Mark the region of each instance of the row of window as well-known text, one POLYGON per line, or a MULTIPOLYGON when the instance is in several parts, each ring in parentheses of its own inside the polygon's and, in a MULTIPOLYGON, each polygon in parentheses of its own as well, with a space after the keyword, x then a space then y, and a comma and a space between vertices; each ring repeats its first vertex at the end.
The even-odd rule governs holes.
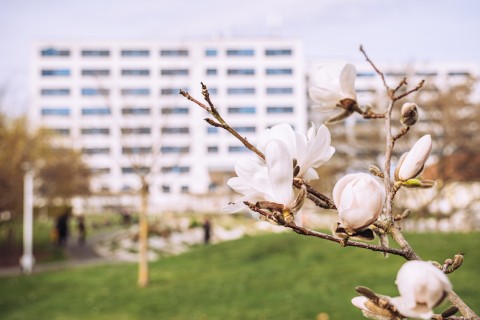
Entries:
MULTIPOLYGON (((45 107, 40 110, 42 116, 47 117, 53 116, 54 117, 68 117, 72 114, 70 108, 64 107, 45 107)), ((111 108, 107 107, 88 107, 80 109, 82 116, 107 116, 111 115, 111 108)), ((151 115, 151 108, 145 107, 139 107, 135 108, 129 107, 127 108, 122 108, 121 111, 122 115, 129 116, 146 116, 151 115)), ((254 106, 236 106, 227 108, 227 113, 239 115, 243 114, 247 115, 251 114, 252 115, 257 113, 257 108, 254 106)), ((189 107, 165 107, 160 109, 162 115, 189 115, 189 107)), ((294 112, 294 106, 266 106, 266 114, 290 114, 294 112)))
MULTIPOLYGON (((162 146, 159 151, 163 154, 186 154, 190 152, 190 146, 162 146)), ((122 154, 127 155, 137 155, 141 154, 144 155, 152 153, 152 147, 142 147, 136 146, 134 147, 122 147, 122 154)), ((98 155, 110 155, 111 150, 107 147, 97 147, 95 148, 83 148, 81 152, 85 155, 93 156, 98 155)), ((246 147, 238 145, 233 146, 228 146, 228 153, 236 153, 249 151, 246 147)), ((213 154, 219 152, 219 147, 216 145, 211 145, 206 147, 207 153, 213 154)))
MULTIPOLYGON (((471 75, 471 73, 467 71, 461 70, 457 70, 459 71, 452 71, 447 73, 447 76, 453 77, 460 76, 467 77, 471 75)), ((419 71, 414 73, 415 76, 427 77, 431 77, 439 75, 438 74, 438 72, 434 71, 419 71)), ((408 76, 407 73, 403 72, 388 71, 384 73, 386 76, 393 77, 404 77, 408 76)), ((356 77, 364 78, 373 77, 377 75, 375 72, 358 72, 356 77)))
MULTIPOLYGON (((45 48, 40 50, 40 55, 44 57, 68 57, 72 54, 70 49, 45 48)), ((111 50, 107 49, 85 49, 80 51, 81 57, 109 57, 111 54, 111 50)), ((225 52, 226 56, 239 57, 250 57, 255 56, 255 50, 251 48, 244 48, 242 49, 226 49, 225 52)), ((188 49, 163 49, 158 52, 161 57, 188 57, 190 53, 188 49)), ((150 57, 150 50, 146 49, 127 49, 119 51, 122 57, 150 57)), ((270 48, 264 50, 265 56, 290 56, 293 54, 293 50, 289 48, 270 48)), ((204 55, 207 57, 215 57, 219 55, 219 50, 214 48, 208 48, 204 50, 204 55)))
MULTIPOLYGON (((120 90, 121 96, 150 96, 151 92, 150 88, 126 88, 120 90)), ((226 90, 228 95, 252 95, 256 94, 257 90, 255 87, 231 87, 226 90)), ((96 88, 81 88, 81 96, 108 96, 110 93, 110 89, 96 88)), ((41 95, 50 97, 55 96, 68 96, 71 94, 71 90, 66 88, 55 88, 53 89, 41 89, 41 95)), ((265 93, 270 95, 289 94, 293 94, 294 90, 292 87, 266 87, 265 93)), ((188 91, 188 88, 162 88, 160 91, 160 95, 179 95, 180 90, 188 91)), ((218 88, 209 88, 209 93, 213 95, 218 94, 218 88)))
MULTIPOLYGON (((186 126, 180 126, 178 127, 162 127, 160 130, 161 133, 165 135, 185 135, 190 134, 190 128, 186 126)), ((110 135, 110 128, 104 127, 94 127, 92 128, 82 128, 80 131, 81 135, 87 136, 106 135, 110 135)), ((140 127, 136 128, 121 128, 122 134, 127 135, 150 135, 152 132, 151 128, 147 127, 140 127)), ((234 129, 238 132, 242 134, 252 134, 257 132, 257 128, 254 126, 235 126, 234 129)), ((66 136, 70 135, 71 131, 70 128, 52 128, 53 131, 60 135, 66 136)), ((220 132, 219 128, 210 126, 206 128, 206 133, 210 135, 217 134, 220 132)))
MULTIPOLYGON (((40 73, 42 77, 67 77, 71 75, 71 69, 42 69, 40 73)), ((225 73, 230 76, 254 76, 257 71, 253 68, 228 68, 225 73)), ((139 77, 148 77, 151 73, 150 69, 121 69, 121 75, 126 77, 130 76, 139 77)), ((82 76, 90 76, 101 77, 110 76, 111 72, 110 69, 82 69, 81 72, 82 76)), ((270 76, 291 75, 294 73, 292 68, 265 68, 265 74, 270 76)), ((159 74, 162 76, 189 76, 190 72, 189 69, 161 69, 159 74)), ((210 76, 219 74, 217 68, 209 68, 205 70, 205 74, 210 76)))

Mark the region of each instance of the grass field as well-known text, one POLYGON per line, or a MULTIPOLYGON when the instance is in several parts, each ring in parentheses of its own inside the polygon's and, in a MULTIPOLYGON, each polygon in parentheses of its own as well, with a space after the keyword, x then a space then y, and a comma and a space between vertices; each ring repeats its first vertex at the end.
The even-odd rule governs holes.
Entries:
MULTIPOLYGON (((204 319, 315 319, 318 313, 328 313, 331 319, 363 319, 361 313, 351 305, 350 299, 355 296, 354 286, 364 285, 384 294, 396 295, 395 276, 404 259, 393 256, 386 260, 381 254, 352 248, 343 248, 336 244, 290 233, 253 237, 206 247, 199 247, 184 255, 167 258, 151 264, 151 282, 148 288, 138 289, 135 284, 136 276, 136 266, 132 264, 103 266, 73 269, 60 272, 40 274, 28 277, 0 278, 0 319, 204 319)), ((480 233, 468 234, 432 234, 410 235, 409 239, 425 259, 445 259, 460 251, 465 253, 466 260, 462 268, 449 276, 455 289, 476 312, 480 312, 479 270, 480 258, 480 233)))

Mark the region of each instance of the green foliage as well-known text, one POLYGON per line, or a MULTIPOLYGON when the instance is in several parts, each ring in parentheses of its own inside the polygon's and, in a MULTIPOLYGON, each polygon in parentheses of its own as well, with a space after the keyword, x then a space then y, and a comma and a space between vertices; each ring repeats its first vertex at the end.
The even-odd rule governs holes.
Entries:
MULTIPOLYGON (((333 243, 286 233, 247 238, 217 245, 200 247, 184 255, 167 258, 151 264, 151 283, 146 289, 136 288, 136 264, 128 264, 82 268, 27 277, 0 278, 0 318, 5 319, 239 319, 314 319, 318 313, 327 312, 331 319, 362 319, 361 312, 350 304, 350 299, 356 295, 354 287, 362 284, 381 294, 396 295, 397 291, 394 283, 397 271, 404 262, 402 258, 392 256, 387 260, 380 254, 354 248, 343 248, 333 243)), ((480 297, 477 286, 480 253, 477 248, 479 233, 469 234, 432 234, 408 235, 412 243, 426 259, 452 257, 460 247, 465 253, 466 261, 461 268, 449 276, 455 289, 476 312, 480 311, 480 297)))
POLYGON ((36 170, 35 184, 37 188, 36 192, 50 202, 56 199, 61 199, 61 203, 77 195, 84 195, 88 193, 90 172, 82 160, 79 152, 66 148, 54 147, 51 140, 53 133, 45 129, 31 130, 26 117, 22 117, 11 119, 0 113, 0 211, 10 211, 14 219, 21 215, 23 208, 23 179, 26 165, 36 170))

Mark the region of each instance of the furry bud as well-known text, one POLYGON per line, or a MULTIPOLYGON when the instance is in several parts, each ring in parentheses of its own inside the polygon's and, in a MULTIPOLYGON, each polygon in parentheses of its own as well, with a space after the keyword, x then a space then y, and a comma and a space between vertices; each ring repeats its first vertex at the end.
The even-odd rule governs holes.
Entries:
POLYGON ((416 104, 414 103, 404 103, 401 109, 401 117, 400 121, 403 126, 408 127, 413 125, 417 122, 418 118, 418 108, 416 104))

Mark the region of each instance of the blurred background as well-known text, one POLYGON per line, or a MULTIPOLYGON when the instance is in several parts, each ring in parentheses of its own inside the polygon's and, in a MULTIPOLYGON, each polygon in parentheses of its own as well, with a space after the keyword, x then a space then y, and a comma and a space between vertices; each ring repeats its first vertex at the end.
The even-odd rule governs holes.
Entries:
MULTIPOLYGON (((0 2, 0 238, 0 317, 7 319, 219 319, 347 319, 361 316, 350 303, 356 284, 370 285, 387 294, 395 295, 394 277, 402 260, 392 257, 386 261, 379 255, 320 243, 283 233, 277 227, 250 219, 248 212, 225 216, 220 208, 238 196, 226 186, 236 159, 249 153, 237 140, 205 123, 206 112, 177 93, 181 89, 201 98, 200 81, 206 84, 219 111, 233 128, 253 142, 261 131, 283 121, 304 133, 313 121, 317 126, 333 115, 315 111, 307 91, 316 70, 324 64, 351 62, 357 67, 356 88, 360 105, 382 112, 388 103, 382 82, 357 48, 361 43, 393 88, 406 76, 409 90, 425 79, 424 89, 399 102, 414 101, 420 106, 420 120, 396 146, 393 163, 423 134, 431 134, 435 145, 423 177, 437 182, 431 190, 399 192, 394 210, 412 209, 411 217, 401 224, 425 258, 441 261, 458 252, 466 252, 466 265, 452 276, 454 287, 478 313, 480 296, 469 277, 474 277, 478 254, 480 219, 480 145, 477 133, 480 125, 480 43, 474 40, 480 27, 480 3, 473 1, 261 1, 204 1, 200 2, 146 1, 4 1, 0 2), (150 262, 149 286, 139 290, 136 285, 139 244, 148 239, 148 249, 139 255, 150 262), (365 259, 378 259, 377 267, 364 268, 365 259), (345 268, 343 272, 331 266, 332 262, 345 268), (21 273, 35 273, 24 278, 21 273)), ((330 161, 318 169, 321 179, 311 183, 329 197, 336 181, 345 173, 366 171, 371 163, 383 168, 384 139, 382 121, 367 121, 356 115, 329 127, 336 152, 330 161)), ((336 220, 336 213, 309 205, 304 208, 304 223, 311 228, 328 230, 336 220)), ((399 122, 393 122, 394 130, 402 128, 399 122)))

